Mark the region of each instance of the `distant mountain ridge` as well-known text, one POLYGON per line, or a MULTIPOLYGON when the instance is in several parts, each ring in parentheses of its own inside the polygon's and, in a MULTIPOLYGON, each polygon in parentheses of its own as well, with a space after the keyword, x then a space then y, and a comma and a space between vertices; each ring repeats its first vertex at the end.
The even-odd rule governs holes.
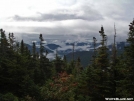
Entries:
MULTIPOLYGON (((44 44, 45 49, 43 50, 47 50, 49 53, 50 54, 52 54, 51 57, 52 58, 56 57, 54 56, 53 56, 57 50, 59 56, 62 57, 64 56, 62 55, 66 55, 68 59, 68 60, 72 60, 68 58, 72 58, 71 56, 73 49, 72 51, 73 46, 72 48, 72 43, 67 42, 65 41, 61 41, 63 42, 53 43, 48 43, 44 44)), ((89 54, 90 53, 91 55, 94 48, 94 46, 92 42, 87 42, 89 43, 85 42, 76 42, 75 45, 74 50, 76 51, 74 51, 77 57, 76 57, 77 59, 79 55, 80 58, 84 56, 83 55, 87 53, 88 54, 89 54)), ((126 42, 120 42, 116 43, 117 50, 119 51, 123 51, 125 46, 128 45, 126 42)), ((39 48, 40 42, 36 42, 37 49, 36 50, 37 52, 41 52, 38 50, 40 50, 39 48)), ((26 44, 29 50, 32 52, 32 45, 26 44)), ((112 44, 107 46, 109 49, 110 52, 112 49, 112 44)), ((100 47, 101 45, 100 43, 96 43, 96 48, 100 47)), ((48 56, 48 58, 50 58, 49 55, 48 56)), ((86 55, 88 56, 90 55, 88 55, 86 55)))
MULTIPOLYGON (((44 45, 45 49, 49 51, 51 53, 55 51, 56 50, 57 50, 59 54, 64 52, 66 54, 73 52, 71 51, 72 49, 72 43, 64 43, 64 45, 60 45, 59 43, 59 45, 54 43, 52 44, 53 43, 48 44, 50 43, 44 45)), ((79 43, 75 43, 75 49, 74 47, 75 51, 75 52, 80 51, 91 51, 95 48, 94 47, 93 43, 89 42, 91 43, 86 43, 83 42, 79 43)), ((116 44, 117 50, 123 50, 125 46, 129 45, 125 42, 119 42, 117 43, 116 44)), ((31 52, 32 49, 32 45, 26 44, 26 45, 31 52)), ((102 45, 100 43, 96 43, 96 48, 100 47, 102 45)), ((39 53, 38 49, 39 51, 39 42, 36 44, 37 50, 39 53)), ((107 46, 109 49, 110 51, 112 48, 112 44, 107 46)))

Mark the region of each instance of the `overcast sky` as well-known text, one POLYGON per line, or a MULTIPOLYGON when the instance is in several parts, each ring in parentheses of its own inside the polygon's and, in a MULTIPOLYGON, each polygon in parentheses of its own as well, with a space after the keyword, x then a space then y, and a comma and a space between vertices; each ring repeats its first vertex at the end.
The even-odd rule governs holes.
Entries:
POLYGON ((100 34, 98 32, 100 29, 101 25, 103 25, 105 32, 108 36, 113 36, 114 32, 114 24, 115 22, 117 33, 118 35, 120 40, 125 39, 123 38, 127 36, 128 31, 128 27, 129 23, 133 20, 134 16, 134 0, 0 0, 0 28, 2 28, 7 32, 13 32, 18 34, 19 36, 19 33, 32 33, 53 34, 62 34, 64 35, 69 34, 67 35, 74 34, 88 34, 92 36, 96 36, 100 34))

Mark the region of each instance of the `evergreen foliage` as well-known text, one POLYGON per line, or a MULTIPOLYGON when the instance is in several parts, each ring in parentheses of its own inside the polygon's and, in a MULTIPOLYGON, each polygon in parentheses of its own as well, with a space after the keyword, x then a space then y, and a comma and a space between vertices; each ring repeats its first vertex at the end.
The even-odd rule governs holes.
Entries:
POLYGON ((114 43, 112 58, 109 58, 108 48, 106 44, 107 40, 107 37, 104 32, 103 26, 99 32, 102 38, 101 42, 101 46, 96 51, 95 44, 97 38, 93 37, 94 45, 94 53, 92 61, 88 67, 83 68, 81 64, 81 59, 79 58, 69 62, 66 60, 66 56, 63 57, 63 59, 58 56, 57 52, 54 60, 50 61, 47 57, 48 52, 44 46, 44 39, 42 34, 39 35, 40 43, 40 53, 36 53, 36 45, 34 42, 33 45, 32 52, 29 51, 25 44, 23 40, 19 43, 20 42, 15 42, 15 38, 13 33, 9 33, 8 40, 6 37, 5 31, 2 29, 0 29, 0 101, 103 101, 107 98, 111 98, 115 97, 122 98, 134 98, 134 20, 129 26, 129 31, 127 41, 129 44, 129 46, 125 47, 125 50, 122 55, 118 56, 116 54, 116 48, 114 43))

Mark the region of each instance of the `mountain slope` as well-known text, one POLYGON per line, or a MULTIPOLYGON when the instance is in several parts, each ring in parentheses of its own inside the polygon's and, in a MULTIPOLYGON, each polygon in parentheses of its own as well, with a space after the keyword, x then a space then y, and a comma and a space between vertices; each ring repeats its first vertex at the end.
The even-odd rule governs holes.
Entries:
MULTIPOLYGON (((81 63, 83 67, 84 67, 88 66, 91 62, 92 57, 93 55, 93 51, 83 51, 79 52, 80 51, 76 52, 75 51, 74 56, 75 62, 78 58, 78 56, 81 60, 81 63)), ((66 55, 67 61, 70 61, 68 62, 72 61, 73 57, 72 59, 73 55, 74 54, 70 53, 66 55)), ((121 50, 117 50, 117 55, 119 56, 122 52, 123 54, 123 49, 121 50)), ((111 58, 112 52, 110 51, 108 51, 109 55, 109 58, 111 58)))

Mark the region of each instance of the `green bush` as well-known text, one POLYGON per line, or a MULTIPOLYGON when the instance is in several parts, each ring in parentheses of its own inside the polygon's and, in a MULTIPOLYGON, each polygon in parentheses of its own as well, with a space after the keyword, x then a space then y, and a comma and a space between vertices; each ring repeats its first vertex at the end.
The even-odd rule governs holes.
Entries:
POLYGON ((0 101, 19 101, 17 97, 11 93, 10 92, 5 94, 4 95, 0 94, 0 101))

